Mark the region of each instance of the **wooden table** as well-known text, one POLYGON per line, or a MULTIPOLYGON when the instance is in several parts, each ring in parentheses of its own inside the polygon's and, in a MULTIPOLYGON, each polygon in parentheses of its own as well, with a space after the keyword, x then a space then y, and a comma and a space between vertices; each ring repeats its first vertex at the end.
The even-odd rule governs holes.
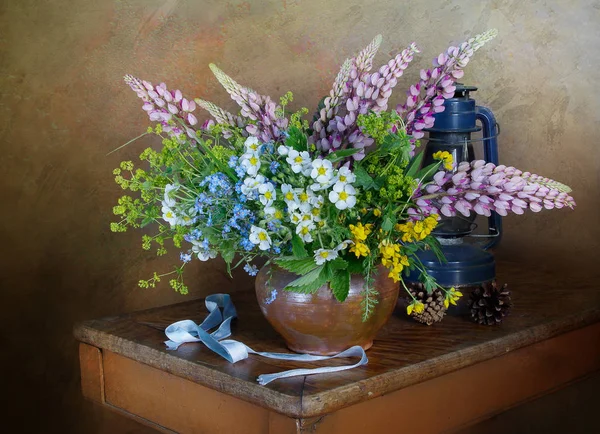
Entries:
MULTIPOLYGON (((452 431, 490 416, 531 398, 550 392, 600 368, 600 289, 590 277, 577 273, 543 273, 518 264, 499 263, 499 282, 509 281, 515 307, 503 325, 494 327, 476 325, 458 316, 448 316, 439 324, 427 327, 406 318, 400 311, 396 312, 368 352, 369 362, 366 366, 339 373, 278 380, 263 387, 256 383, 257 375, 295 368, 349 363, 345 360, 305 364, 272 360, 254 356, 232 365, 200 344, 185 344, 176 351, 165 351, 163 328, 174 321, 188 318, 200 322, 205 315, 203 300, 196 300, 121 316, 89 321, 75 327, 75 336, 80 342, 82 389, 85 397, 150 425, 162 432, 243 434, 342 433, 435 433, 452 431)), ((240 317, 233 325, 233 337, 258 351, 285 352, 284 345, 262 316, 250 291, 232 296, 240 317)))

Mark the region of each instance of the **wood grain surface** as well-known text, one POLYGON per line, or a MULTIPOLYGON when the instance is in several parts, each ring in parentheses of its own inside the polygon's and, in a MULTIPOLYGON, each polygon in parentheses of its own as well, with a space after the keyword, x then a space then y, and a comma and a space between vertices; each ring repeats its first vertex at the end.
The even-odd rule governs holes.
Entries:
MULTIPOLYGON (((266 386, 256 384, 257 375, 301 367, 329 366, 348 362, 343 360, 309 363, 278 361, 254 356, 232 365, 200 344, 185 344, 176 351, 165 351, 163 329, 174 321, 188 318, 200 322, 206 314, 202 299, 122 316, 85 322, 75 327, 75 335, 80 341, 99 347, 208 387, 294 418, 317 417, 498 356, 514 350, 596 322, 600 320, 600 289, 588 275, 574 270, 549 273, 516 263, 504 262, 498 265, 500 282, 508 282, 513 294, 514 310, 502 326, 494 327, 476 325, 459 316, 448 316, 439 324, 429 327, 413 322, 398 310, 378 336, 372 349, 368 351, 369 365, 340 373, 278 380, 266 386)), ((258 351, 286 352, 285 345, 270 327, 258 309, 253 291, 236 294, 234 300, 239 316, 233 327, 233 338, 241 341, 258 351)))

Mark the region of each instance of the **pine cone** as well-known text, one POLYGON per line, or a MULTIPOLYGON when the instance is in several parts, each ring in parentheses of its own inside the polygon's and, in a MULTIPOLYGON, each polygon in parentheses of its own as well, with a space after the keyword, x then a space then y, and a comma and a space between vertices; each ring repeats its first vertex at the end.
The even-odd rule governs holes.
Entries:
POLYGON ((437 288, 429 295, 422 283, 414 283, 408 287, 410 292, 416 299, 424 304, 424 309, 422 313, 418 313, 414 312, 410 315, 417 321, 427 325, 431 325, 442 320, 447 310, 444 304, 445 295, 441 289, 437 288))
POLYGON ((479 324, 488 325, 497 325, 501 323, 504 317, 508 315, 512 306, 510 294, 505 283, 500 289, 495 280, 490 283, 486 282, 473 290, 468 301, 468 305, 471 313, 471 319, 479 324))

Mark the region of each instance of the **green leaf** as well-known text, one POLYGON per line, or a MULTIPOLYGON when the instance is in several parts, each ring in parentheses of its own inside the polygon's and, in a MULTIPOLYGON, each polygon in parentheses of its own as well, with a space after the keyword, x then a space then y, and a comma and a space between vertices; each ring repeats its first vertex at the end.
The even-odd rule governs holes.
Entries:
POLYGON ((363 274, 364 270, 363 261, 365 260, 360 259, 350 256, 347 260, 348 265, 347 267, 347 271, 351 274, 363 274))
MULTIPOLYGON (((321 265, 296 279, 288 284, 286 287, 298 287, 308 285, 312 283, 318 279, 325 268, 323 265, 321 265)), ((328 273, 324 273, 325 275, 328 273)), ((326 276, 325 277, 326 280, 326 276)))
POLYGON ((430 294, 437 288, 437 284, 435 279, 434 278, 427 274, 422 274, 422 278, 424 286, 428 294, 430 294))
POLYGON ((423 160, 424 154, 424 152, 421 152, 413 157, 409 163, 405 171, 405 175, 410 177, 415 178, 416 175, 420 167, 423 160))
POLYGON ((226 248, 221 251, 221 255, 224 260, 227 264, 231 264, 235 256, 235 250, 232 248, 226 248))
POLYGON ((348 266, 348 262, 343 259, 339 257, 334 260, 329 262, 328 263, 329 267, 332 271, 339 270, 343 270, 347 268, 348 266))
POLYGON ((288 286, 284 288, 284 290, 294 292, 306 294, 311 294, 316 292, 320 288, 328 282, 326 276, 319 276, 319 278, 308 284, 300 286, 290 287, 288 286))
POLYGON ((302 130, 294 126, 290 126, 288 130, 288 136, 285 142, 286 145, 291 147, 297 151, 307 151, 308 149, 307 143, 307 139, 305 135, 302 130))
POLYGON ((154 218, 150 217, 145 217, 142 221, 140 226, 142 227, 142 228, 146 226, 154 221, 154 218))
POLYGON ((330 282, 330 287, 334 296, 338 301, 343 302, 347 297, 349 292, 350 286, 350 273, 345 270, 338 270, 334 272, 330 282))
POLYGON ((433 236, 429 236, 425 238, 424 243, 429 246, 432 251, 436 256, 436 257, 440 263, 448 263, 447 259, 443 253, 441 244, 440 243, 438 239, 433 236))
POLYGON ((302 293, 314 293, 321 287, 326 284, 329 278, 328 268, 322 265, 303 276, 295 280, 286 286, 284 290, 302 293))
POLYGON ((436 162, 429 165, 422 169, 416 174, 414 178, 420 180, 422 184, 423 183, 429 182, 433 177, 437 171, 436 169, 440 164, 440 162, 436 162))
POLYGON ((274 260, 275 264, 286 270, 299 275, 303 275, 309 272, 317 267, 312 257, 304 258, 300 259, 295 257, 282 257, 274 260))
POLYGON ((332 162, 337 162, 358 152, 362 150, 359 148, 350 148, 348 149, 344 149, 333 152, 329 154, 326 158, 326 159, 331 161, 332 162))
POLYGON ((365 190, 373 189, 377 189, 377 184, 364 168, 360 166, 354 168, 354 173, 356 177, 355 185, 361 187, 365 190))
POLYGON ((392 230, 394 226, 395 222, 388 216, 389 217, 386 217, 381 227, 384 231, 388 232, 392 230))
POLYGON ((304 246, 304 243, 300 237, 296 234, 294 234, 291 241, 292 247, 292 251, 295 257, 300 258, 304 258, 308 256, 308 254, 304 246))

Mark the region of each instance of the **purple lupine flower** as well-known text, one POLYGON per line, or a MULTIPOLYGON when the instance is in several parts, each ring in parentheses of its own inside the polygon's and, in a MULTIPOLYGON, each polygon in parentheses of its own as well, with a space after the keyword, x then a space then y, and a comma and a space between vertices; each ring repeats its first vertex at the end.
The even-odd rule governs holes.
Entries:
MULTIPOLYGON (((341 108, 336 116, 330 120, 326 128, 322 129, 318 132, 319 136, 315 143, 320 151, 331 152, 340 147, 350 147, 363 149, 373 144, 373 139, 364 135, 356 124, 357 117, 370 111, 379 112, 387 109, 387 102, 398 79, 418 51, 417 46, 413 43, 374 73, 362 73, 355 64, 350 71, 350 89, 346 96, 345 104, 341 108)), ((359 160, 363 158, 365 154, 363 150, 353 155, 354 159, 359 160)))
POLYGON ((455 173, 440 170, 435 174, 432 182, 421 187, 414 195, 418 209, 411 210, 410 214, 416 218, 423 215, 438 214, 450 217, 460 214, 468 217, 472 211, 479 215, 490 216, 492 210, 505 217, 510 212, 521 215, 528 209, 536 213, 542 210, 567 207, 572 208, 576 205, 574 199, 568 194, 571 190, 568 186, 547 178, 502 165, 497 166, 482 160, 470 162, 460 162, 455 173))
POLYGON ((466 41, 458 47, 449 47, 446 52, 440 54, 433 62, 433 69, 421 70, 419 82, 408 89, 406 103, 398 105, 396 111, 404 119, 407 133, 415 139, 421 139, 424 135, 423 129, 434 127, 434 114, 444 111, 444 100, 453 97, 456 88, 454 84, 464 74, 463 69, 468 63, 474 52, 497 35, 497 30, 492 29, 466 41))
MULTIPOLYGON (((382 39, 381 35, 377 35, 370 44, 361 51, 355 58, 346 60, 343 64, 334 82, 328 97, 323 100, 324 107, 316 114, 317 118, 313 124, 313 135, 310 139, 312 143, 316 143, 322 138, 321 131, 325 129, 329 123, 337 114, 341 105, 343 105, 347 99, 348 93, 350 90, 349 82, 351 71, 354 70, 357 76, 361 78, 372 68, 372 63, 381 43, 382 39)), ((327 146, 327 142, 322 145, 327 146)))
POLYGON ((186 133, 189 137, 193 138, 197 135, 194 127, 199 123, 194 113, 197 104, 192 100, 185 99, 180 90, 169 91, 165 83, 161 83, 155 86, 149 82, 141 80, 131 75, 126 75, 123 80, 135 91, 139 98, 144 101, 143 108, 148 114, 151 121, 162 123, 163 131, 174 137, 179 137, 182 133, 186 133), (176 124, 169 122, 174 120, 176 124))
POLYGON ((256 137, 263 142, 275 141, 281 141, 283 137, 282 131, 287 129, 288 121, 285 117, 276 115, 280 108, 272 101, 270 97, 260 95, 248 88, 242 86, 222 71, 214 64, 208 65, 217 79, 229 94, 234 101, 241 107, 240 113, 242 117, 253 121, 245 126, 245 130, 251 135, 256 137))
POLYGON ((203 100, 199 98, 194 99, 198 106, 208 111, 218 124, 221 124, 240 128, 244 128, 246 125, 246 123, 241 116, 235 115, 223 109, 208 101, 203 100))

